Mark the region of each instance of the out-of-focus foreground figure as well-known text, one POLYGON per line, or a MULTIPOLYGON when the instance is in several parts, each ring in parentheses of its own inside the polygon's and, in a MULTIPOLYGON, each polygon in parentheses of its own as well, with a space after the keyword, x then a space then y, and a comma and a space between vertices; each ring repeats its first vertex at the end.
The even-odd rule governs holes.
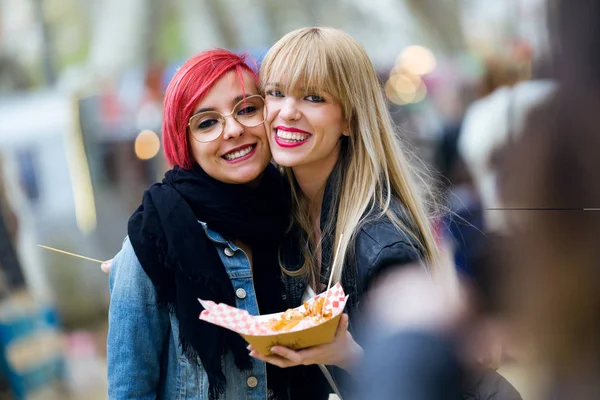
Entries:
MULTIPOLYGON (((510 142, 498 157, 498 193, 510 234, 496 243, 494 273, 501 309, 517 346, 516 357, 530 366, 527 373, 542 377, 537 393, 541 399, 585 399, 600 398, 600 293, 597 286, 600 279, 600 184, 600 170, 598 162, 600 116, 600 3, 596 0, 563 0, 549 2, 551 28, 554 44, 553 64, 557 86, 553 94, 529 113, 521 135, 510 142)), ((412 318, 404 311, 397 318, 395 335, 390 335, 386 341, 379 341, 374 347, 386 352, 370 352, 387 359, 385 363, 393 373, 374 374, 369 358, 365 363, 365 373, 370 377, 370 390, 362 394, 365 399, 376 390, 378 399, 405 398, 424 400, 456 398, 457 390, 453 380, 459 378, 463 366, 460 360, 461 348, 455 338, 472 320, 456 310, 457 303, 431 300, 432 309, 422 309, 417 318, 412 318)), ((423 286, 421 292, 413 286, 413 297, 398 297, 398 310, 413 306, 431 293, 432 287, 423 286)), ((406 289, 405 281, 398 278, 397 290, 406 289)))
POLYGON ((551 3, 551 16, 555 25, 555 49, 554 60, 559 87, 554 97, 531 113, 522 139, 508 148, 503 157, 503 175, 500 180, 500 195, 505 206, 524 210, 508 210, 509 220, 514 230, 507 245, 505 298, 519 330, 519 337, 528 340, 545 371, 544 398, 587 399, 600 398, 600 381, 596 378, 600 372, 600 293, 598 286, 600 275, 600 196, 598 154, 599 148, 600 72, 600 2, 593 0, 561 1, 551 3))

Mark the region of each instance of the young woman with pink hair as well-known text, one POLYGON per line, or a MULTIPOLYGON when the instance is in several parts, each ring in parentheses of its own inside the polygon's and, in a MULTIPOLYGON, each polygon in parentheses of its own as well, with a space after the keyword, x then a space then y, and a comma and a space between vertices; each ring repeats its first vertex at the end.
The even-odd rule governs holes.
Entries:
POLYGON ((128 235, 110 267, 110 284, 111 298, 107 344, 109 398, 114 399, 134 398, 139 399, 289 399, 288 372, 250 357, 243 339, 237 334, 199 320, 201 309, 198 298, 227 303, 256 315, 283 311, 285 307, 278 257, 279 241, 289 223, 289 190, 280 174, 270 163, 271 155, 264 125, 266 109, 257 87, 258 77, 242 57, 224 50, 214 50, 201 53, 187 61, 177 72, 166 90, 164 102, 163 140, 166 158, 173 167, 166 173, 162 183, 153 184, 144 194, 141 204, 128 221, 128 235))

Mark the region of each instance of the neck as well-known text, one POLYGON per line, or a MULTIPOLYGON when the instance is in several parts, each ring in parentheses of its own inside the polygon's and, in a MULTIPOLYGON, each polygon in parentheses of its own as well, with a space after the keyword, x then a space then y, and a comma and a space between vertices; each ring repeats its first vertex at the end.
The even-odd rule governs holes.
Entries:
POLYGON ((308 200, 311 220, 318 220, 320 216, 325 188, 325 185, 339 158, 339 146, 334 157, 329 157, 321 162, 303 165, 292 168, 296 180, 304 196, 308 200))

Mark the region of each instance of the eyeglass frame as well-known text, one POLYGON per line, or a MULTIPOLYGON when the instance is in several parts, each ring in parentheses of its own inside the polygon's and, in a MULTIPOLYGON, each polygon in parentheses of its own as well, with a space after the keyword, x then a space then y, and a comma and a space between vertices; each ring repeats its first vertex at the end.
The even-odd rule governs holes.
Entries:
POLYGON ((249 96, 245 97, 235 104, 229 114, 223 114, 218 111, 206 111, 192 115, 188 121, 187 127, 192 135, 194 139, 200 143, 209 143, 217 139, 223 135, 227 121, 227 117, 233 117, 235 121, 244 127, 251 128, 256 127, 265 122, 266 118, 266 101, 264 97, 259 94, 249 96), (221 125, 221 132, 215 138, 208 141, 201 141, 197 139, 193 132, 191 125, 191 120, 199 115, 205 114, 203 113, 215 113, 221 116, 223 121, 221 125), (235 109, 243 102, 256 97, 260 98, 263 102, 263 120, 259 123, 255 125, 246 125, 239 121, 234 115, 235 109))

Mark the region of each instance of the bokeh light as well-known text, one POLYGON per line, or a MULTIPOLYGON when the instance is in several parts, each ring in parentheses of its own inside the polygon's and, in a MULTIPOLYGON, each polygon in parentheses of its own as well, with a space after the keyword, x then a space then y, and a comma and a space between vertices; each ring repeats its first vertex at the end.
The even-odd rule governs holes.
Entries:
POLYGON ((137 137, 135 141, 135 152, 136 156, 142 160, 147 160, 151 159, 157 155, 160 149, 160 140, 158 136, 154 131, 150 130, 143 130, 137 137))
POLYGON ((422 46, 414 45, 406 48, 399 56, 396 62, 397 65, 415 75, 421 76, 432 72, 437 67, 437 61, 432 51, 422 46))
POLYGON ((427 88, 420 76, 415 75, 404 69, 397 66, 392 71, 385 87, 385 92, 388 99, 393 103, 399 105, 403 105, 422 102, 427 94, 427 88))

